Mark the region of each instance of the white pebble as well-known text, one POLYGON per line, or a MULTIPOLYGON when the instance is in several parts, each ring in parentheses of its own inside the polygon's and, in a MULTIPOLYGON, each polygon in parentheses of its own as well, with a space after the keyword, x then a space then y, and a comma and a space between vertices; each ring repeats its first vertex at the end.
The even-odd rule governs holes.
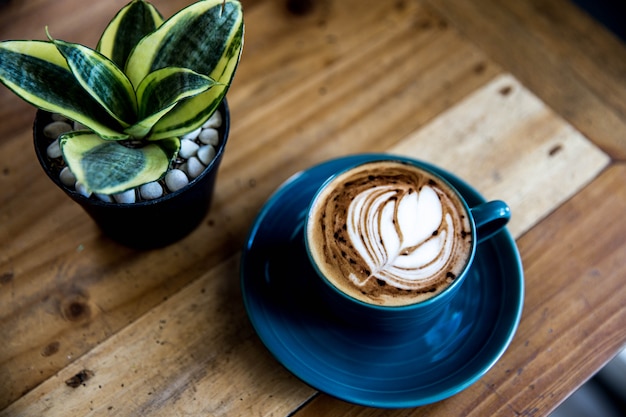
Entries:
POLYGON ((182 136, 182 140, 183 139, 195 140, 201 132, 202 128, 197 128, 197 129, 182 136))
POLYGON ((178 190, 182 188, 187 185, 189 181, 185 173, 178 169, 172 169, 166 174, 165 178, 165 182, 168 189, 173 192, 178 190))
POLYGON ((192 179, 197 177, 204 171, 205 167, 196 156, 189 158, 186 165, 187 165, 187 171, 189 175, 192 179))
POLYGON ((135 201, 135 191, 134 189, 130 189, 121 193, 115 194, 113 196, 114 200, 118 203, 123 204, 127 204, 134 203, 135 201))
POLYGON ((56 139, 62 134, 71 131, 73 127, 69 123, 61 121, 55 121, 45 126, 43 132, 45 136, 52 139, 56 139))
POLYGON ((75 188, 77 192, 85 197, 89 198, 91 196, 91 192, 87 190, 86 186, 82 183, 80 182, 76 182, 75 184, 75 188))
POLYGON ((48 156, 49 157, 53 159, 58 158, 62 156, 62 152, 58 140, 54 140, 48 147, 46 152, 48 156))
POLYGON ((183 158, 188 159, 196 154, 199 148, 198 144, 192 140, 188 139, 185 139, 181 140, 181 146, 179 152, 179 156, 183 158))
POLYGON ((141 197, 145 200, 152 200, 161 197, 163 194, 163 189, 161 185, 157 182, 151 182, 142 185, 139 190, 141 197))
POLYGON ((222 116, 220 112, 219 111, 215 111, 211 117, 201 126, 204 128, 219 128, 222 124, 222 116))
POLYGON ((104 202, 108 202, 109 203, 113 202, 113 198, 109 195, 96 193, 95 196, 100 200, 104 202))
POLYGON ((72 172, 70 171, 69 167, 65 166, 61 171, 59 175, 60 180, 63 185, 69 188, 74 188, 76 182, 76 178, 72 172))
POLYGON ((205 128, 207 129, 203 129, 198 138, 202 143, 217 146, 219 142, 219 134, 217 130, 213 128, 205 128))
POLYGON ((216 152, 215 148, 211 145, 207 145, 200 147, 200 148, 197 153, 197 156, 203 164, 208 166, 210 162, 215 158, 216 152))

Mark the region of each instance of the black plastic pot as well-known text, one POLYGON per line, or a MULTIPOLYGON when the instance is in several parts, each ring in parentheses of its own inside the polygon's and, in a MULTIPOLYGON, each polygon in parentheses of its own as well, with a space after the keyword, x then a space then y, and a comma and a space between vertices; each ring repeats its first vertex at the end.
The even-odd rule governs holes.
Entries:
POLYGON ((52 141, 43 134, 43 129, 51 120, 51 114, 43 111, 38 111, 34 124, 34 143, 37 156, 44 170, 51 180, 87 212, 107 236, 126 246, 143 249, 162 247, 172 243, 184 237, 197 227, 209 210, 218 169, 223 155, 228 137, 230 124, 230 115, 227 101, 223 100, 219 108, 224 120, 219 130, 221 139, 215 158, 203 172, 182 189, 165 195, 157 199, 129 204, 109 203, 93 198, 88 198, 73 190, 68 189, 60 182, 59 173, 62 167, 55 164, 47 157, 46 151, 48 146, 52 141))

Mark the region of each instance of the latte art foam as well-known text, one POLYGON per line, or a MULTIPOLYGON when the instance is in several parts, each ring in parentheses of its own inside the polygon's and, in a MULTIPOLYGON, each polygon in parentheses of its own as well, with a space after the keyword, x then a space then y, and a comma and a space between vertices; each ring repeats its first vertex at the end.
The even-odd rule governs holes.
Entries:
POLYGON ((366 163, 335 178, 317 198, 307 226, 308 241, 312 256, 321 272, 339 289, 351 296, 365 302, 382 305, 406 305, 426 300, 446 288, 464 268, 469 258, 471 249, 471 236, 468 215, 463 204, 449 187, 437 178, 411 165, 392 161, 366 163))

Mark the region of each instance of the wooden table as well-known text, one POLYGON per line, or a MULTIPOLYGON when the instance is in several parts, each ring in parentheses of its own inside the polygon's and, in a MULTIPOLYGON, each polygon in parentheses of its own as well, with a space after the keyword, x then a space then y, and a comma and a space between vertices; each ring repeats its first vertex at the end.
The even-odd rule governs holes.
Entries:
MULTIPOLYGON (((229 94, 233 124, 211 211, 200 227, 185 239, 164 249, 143 252, 122 247, 103 236, 87 215, 50 182, 35 160, 30 130, 35 110, 0 88, 0 417, 11 416, 318 416, 322 415, 385 416, 546 416, 620 350, 626 341, 626 47, 566 0, 501 1, 497 0, 310 0, 287 7, 285 0, 244 0, 246 43, 239 71, 229 94), (447 400, 411 410, 380 410, 352 405, 316 391, 286 371, 259 340, 245 312, 239 286, 239 258, 250 225, 269 195, 292 174, 333 157, 362 152, 392 152, 429 161, 460 175, 487 197, 508 200, 514 216, 509 229, 517 241, 524 267, 526 293, 520 325, 506 353, 478 382, 447 400), (76 388, 69 382, 82 375, 76 388)), ((104 25, 126 1, 33 0, 11 2, 0 7, 0 39, 43 39, 46 24, 54 37, 94 46, 104 25)), ((168 17, 190 0, 154 0, 154 4, 168 17)))

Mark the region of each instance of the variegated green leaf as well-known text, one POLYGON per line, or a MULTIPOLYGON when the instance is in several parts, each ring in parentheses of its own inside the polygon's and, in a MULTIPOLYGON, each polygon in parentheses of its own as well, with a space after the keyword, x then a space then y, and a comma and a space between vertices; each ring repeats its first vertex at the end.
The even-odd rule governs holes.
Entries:
POLYGON ((99 104, 125 128, 135 122, 137 118, 137 102, 133 85, 120 68, 103 55, 85 46, 59 40, 51 40, 65 58, 73 74, 82 86, 99 104))
POLYGON ((77 131, 64 134, 59 138, 64 158, 73 174, 91 192, 105 194, 116 194, 152 181, 156 181, 165 175, 170 164, 180 148, 180 142, 178 138, 171 138, 157 142, 138 148, 125 147, 121 142, 104 140, 96 135, 88 131, 77 131))
POLYGON ((136 87, 150 72, 167 67, 182 67, 190 69, 201 74, 212 75, 236 34, 243 25, 242 9, 238 0, 203 0, 195 3, 183 9, 164 22, 157 30, 144 38, 133 51, 130 56, 125 71, 136 87))
POLYGON ((6 41, 0 43, 0 81, 25 101, 37 107, 47 111, 59 113, 88 127, 107 139, 122 139, 127 138, 118 122, 107 114, 93 97, 83 89, 81 85, 74 76, 63 56, 52 42, 36 41, 6 41))
POLYGON ((157 123, 151 134, 151 138, 156 139, 181 135, 198 127, 213 113, 226 93, 235 71, 241 55, 244 28, 241 4, 235 0, 204 0, 193 4, 176 14, 166 21, 154 32, 141 41, 128 59, 126 73, 136 87, 150 72, 167 67, 184 67, 209 76, 221 85, 216 86, 207 92, 180 103, 157 123))
POLYGON ((106 28, 98 43, 97 50, 117 64, 120 68, 124 68, 128 57, 133 49, 141 39, 158 28, 163 23, 163 18, 154 6, 143 0, 133 0, 119 11, 106 28))
MULTIPOLYGON (((238 41, 233 41, 232 48, 228 49, 220 63, 218 71, 214 71, 213 75, 218 84, 208 91, 199 95, 179 103, 158 122, 153 129, 151 135, 151 139, 158 139, 173 136, 181 136, 190 131, 199 127, 211 116, 225 96, 239 61, 241 49, 241 39, 238 41), (238 43, 239 47, 235 47, 238 43)), ((243 36, 243 29, 238 36, 243 36)))
POLYGON ((145 137, 162 116, 169 111, 180 101, 186 98, 195 96, 208 90, 215 85, 215 81, 208 77, 184 68, 164 68, 149 74, 140 84, 137 90, 137 95, 140 105, 139 112, 140 122, 126 130, 132 137, 145 137))

